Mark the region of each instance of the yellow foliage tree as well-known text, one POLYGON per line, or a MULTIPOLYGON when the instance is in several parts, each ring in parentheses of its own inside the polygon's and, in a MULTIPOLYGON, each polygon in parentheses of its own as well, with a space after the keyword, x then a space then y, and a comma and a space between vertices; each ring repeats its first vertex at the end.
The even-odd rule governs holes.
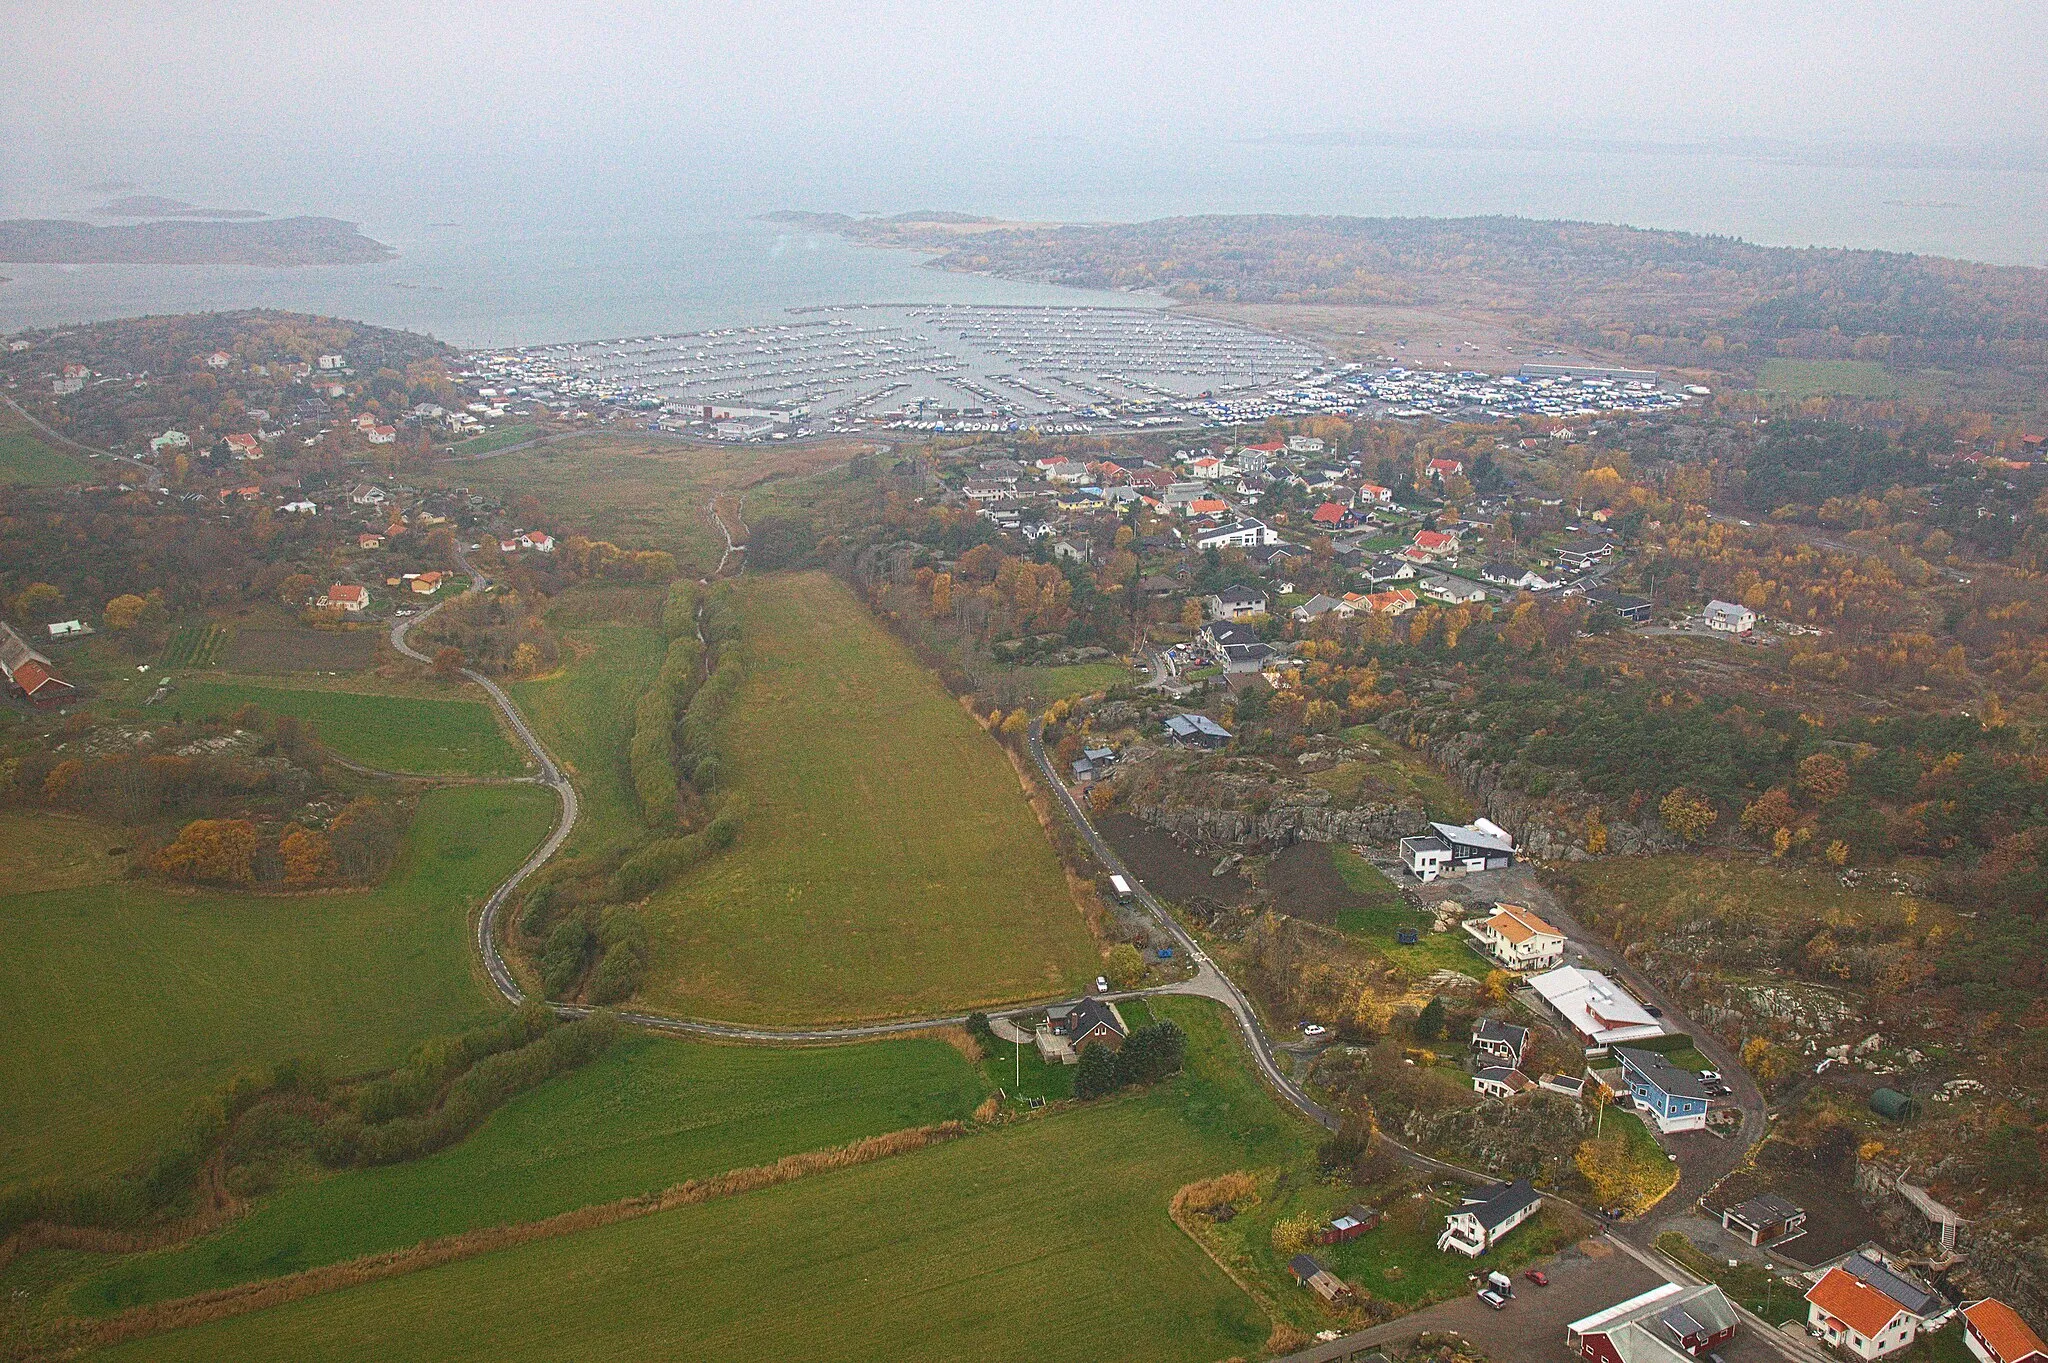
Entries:
POLYGON ((1607 829, 1601 818, 1599 809, 1595 807, 1587 812, 1584 822, 1583 843, 1586 851, 1591 854, 1598 855, 1604 852, 1607 845, 1607 829))
POLYGON ((156 859, 160 872, 179 879, 246 885, 253 879, 253 863, 258 834, 252 822, 238 819, 205 819, 189 822, 156 859))
POLYGON ((1691 792, 1684 787, 1677 787, 1665 796, 1659 806, 1660 815, 1666 826, 1688 843, 1696 843, 1702 840, 1718 820, 1718 812, 1708 800, 1691 792))
POLYGON ((1143 981, 1145 974, 1145 963, 1137 948, 1129 943, 1117 943, 1108 953, 1105 959, 1105 974, 1115 986, 1121 989, 1135 988, 1143 981))
POLYGON ((134 594, 123 594, 108 601, 104 610, 104 619, 108 628, 117 632, 131 630, 139 623, 146 605, 144 598, 134 594))
POLYGON ((286 833, 280 841, 279 850, 284 867, 284 877, 287 884, 308 885, 333 877, 338 866, 329 839, 322 833, 313 829, 295 828, 286 833))
POLYGON ((1840 758, 1828 753, 1815 753, 1802 760, 1797 766, 1797 782, 1800 788, 1815 799, 1824 803, 1838 797, 1847 790, 1849 781, 1848 767, 1840 758))

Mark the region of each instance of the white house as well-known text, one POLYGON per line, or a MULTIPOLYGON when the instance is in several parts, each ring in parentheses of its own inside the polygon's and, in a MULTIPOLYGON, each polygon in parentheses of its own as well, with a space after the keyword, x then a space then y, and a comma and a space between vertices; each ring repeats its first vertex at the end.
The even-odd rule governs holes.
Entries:
POLYGON ((370 506, 382 506, 388 501, 388 495, 378 485, 362 484, 351 488, 349 492, 349 498, 352 504, 370 506))
POLYGON ((1516 1180, 1465 1194, 1458 1210, 1451 1213, 1437 1243, 1439 1251, 1459 1253, 1475 1259, 1540 1209, 1542 1198, 1526 1180, 1516 1180))
POLYGON ((1528 909, 1517 905, 1496 902, 1494 914, 1486 918, 1466 921, 1462 926, 1482 953, 1506 969, 1522 971, 1538 971, 1552 968, 1562 963, 1565 937, 1561 931, 1528 909))
POLYGON ((1529 1078, 1518 1070, 1504 1067, 1489 1067, 1479 1071, 1473 1078, 1473 1089, 1482 1095, 1506 1100, 1515 1098, 1529 1091, 1533 1086, 1529 1078))
POLYGON ((1272 543, 1278 539, 1277 533, 1256 519, 1245 519, 1198 535, 1194 546, 1199 550, 1211 548, 1232 547, 1250 548, 1272 543))
POLYGON ((322 608, 338 608, 349 613, 360 613, 367 608, 369 601, 366 587, 356 584, 334 583, 315 603, 322 608))
POLYGON ((284 513, 314 515, 318 513, 318 508, 316 504, 309 500, 300 499, 284 503, 280 509, 284 513))
POLYGON ((1882 1283, 1850 1272, 1844 1267, 1831 1267, 1805 1295, 1809 1305, 1808 1325, 1829 1345, 1837 1346, 1862 1359, 1875 1359, 1907 1348, 1917 1339, 1922 1319, 1886 1289, 1901 1281, 1880 1267, 1882 1283))
POLYGON ((190 439, 186 434, 175 429, 169 429, 160 435, 151 439, 150 446, 153 453, 159 453, 166 449, 182 449, 190 447, 190 439))
POLYGON ((1264 592, 1255 588, 1239 585, 1234 585, 1208 597, 1206 603, 1211 620, 1239 620, 1253 615, 1266 614, 1268 606, 1268 598, 1264 592))
POLYGON ((1703 613, 1704 622, 1711 630, 1739 635, 1749 633, 1756 623, 1755 613, 1742 605, 1716 599, 1709 602, 1703 613))
POLYGON ((345 357, 338 354, 322 354, 317 359, 317 367, 324 371, 335 371, 343 369, 346 364, 345 357))
POLYGON ((1485 601, 1487 593, 1483 587, 1464 579, 1442 575, 1429 574, 1424 576, 1420 586, 1421 594, 1434 600, 1453 605, 1473 604, 1485 601))
POLYGON ((557 544, 554 538, 545 532, 538 531, 522 532, 517 539, 520 548, 542 553, 553 553, 557 544))

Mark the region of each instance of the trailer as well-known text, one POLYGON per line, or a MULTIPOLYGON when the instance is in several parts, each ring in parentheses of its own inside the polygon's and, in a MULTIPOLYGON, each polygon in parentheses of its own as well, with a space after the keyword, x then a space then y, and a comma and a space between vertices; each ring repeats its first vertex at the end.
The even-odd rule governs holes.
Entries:
POLYGON ((1112 888, 1119 903, 1128 904, 1133 900, 1133 894, 1132 889, 1129 883, 1123 876, 1114 874, 1110 878, 1112 888))

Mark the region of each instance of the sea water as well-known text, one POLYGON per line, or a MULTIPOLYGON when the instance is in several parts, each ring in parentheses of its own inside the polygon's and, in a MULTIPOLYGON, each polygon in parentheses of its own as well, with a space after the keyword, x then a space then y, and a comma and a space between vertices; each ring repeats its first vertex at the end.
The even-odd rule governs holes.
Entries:
MULTIPOLYGON (((1783 149, 1545 141, 1225 142, 1198 146, 1106 146, 1051 139, 994 149, 932 144, 797 158, 642 152, 591 162, 476 158, 394 174, 389 166, 313 159, 252 166, 186 165, 132 173, 135 189, 218 206, 347 217, 399 253, 384 264, 307 268, 0 265, 0 332, 131 315, 263 306, 305 311, 424 331, 464 346, 485 347, 772 323, 807 305, 871 302, 1158 305, 1156 297, 1083 291, 929 269, 921 254, 861 247, 829 233, 764 224, 758 215, 783 207, 869 213, 942 208, 1022 221, 1121 221, 1187 213, 1516 214, 1720 233, 1770 245, 1863 247, 2048 265, 2048 173, 2031 159, 1999 165, 1982 158, 1818 153, 1783 149)), ((0 216, 86 217, 107 193, 83 188, 74 181, 0 185, 0 216)))

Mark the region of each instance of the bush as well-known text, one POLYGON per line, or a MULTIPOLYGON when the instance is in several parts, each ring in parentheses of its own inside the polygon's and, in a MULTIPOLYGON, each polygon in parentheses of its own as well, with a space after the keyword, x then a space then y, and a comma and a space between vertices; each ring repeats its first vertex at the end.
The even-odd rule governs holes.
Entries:
POLYGON ((602 954, 586 989, 586 996, 593 1004, 604 1005, 624 1000, 637 990, 648 965, 651 950, 648 932, 640 909, 630 905, 617 905, 605 911, 600 921, 598 939, 602 954))
POLYGON ((1110 950, 1105 961, 1105 974, 1120 989, 1134 988, 1143 981, 1146 969, 1144 961, 1136 947, 1128 943, 1119 943, 1110 950))
POLYGON ((1083 1050, 1077 1068, 1073 1091, 1077 1098, 1086 1100, 1108 1095, 1118 1087, 1115 1056, 1103 1045, 1093 1045, 1083 1050))
POLYGON ((590 953, 595 945, 595 936, 582 913, 563 918, 552 929, 543 949, 540 964, 544 990, 549 998, 565 997, 583 976, 590 953))

